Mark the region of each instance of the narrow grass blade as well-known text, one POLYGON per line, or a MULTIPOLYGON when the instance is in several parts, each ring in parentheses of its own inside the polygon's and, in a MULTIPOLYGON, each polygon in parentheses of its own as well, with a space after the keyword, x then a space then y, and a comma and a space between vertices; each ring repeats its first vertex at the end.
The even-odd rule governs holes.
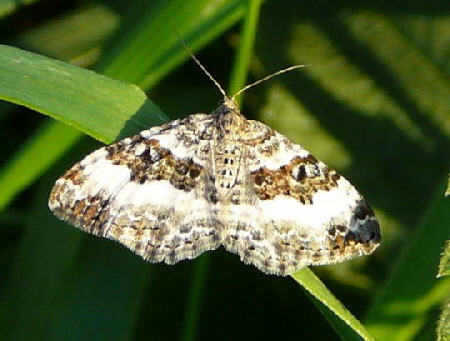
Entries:
POLYGON ((291 275, 292 278, 296 281, 311 295, 311 299, 339 335, 344 340, 376 340, 365 328, 358 319, 355 318, 345 307, 327 288, 313 272, 309 268, 305 268, 291 275))
MULTIPOLYGON (((231 96, 241 89, 246 85, 246 81, 251 59, 253 55, 253 51, 259 17, 260 8, 262 0, 248 0, 247 5, 246 14, 240 40, 239 48, 237 54, 234 64, 232 74, 233 76, 229 88, 229 95, 231 96)), ((236 100, 240 103, 243 98, 242 94, 236 100)))

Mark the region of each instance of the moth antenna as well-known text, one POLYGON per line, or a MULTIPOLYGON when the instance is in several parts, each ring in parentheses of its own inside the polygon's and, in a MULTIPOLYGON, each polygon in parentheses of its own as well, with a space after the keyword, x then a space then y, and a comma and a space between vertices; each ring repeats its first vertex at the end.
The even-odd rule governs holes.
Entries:
POLYGON ((297 69, 305 67, 309 66, 308 65, 302 64, 297 64, 299 65, 294 65, 278 71, 269 75, 250 84, 246 86, 234 94, 231 98, 233 100, 239 95, 243 92, 261 83, 281 74, 297 69))
POLYGON ((202 64, 196 57, 189 47, 186 44, 177 32, 177 35, 181 43, 190 56, 200 68, 216 86, 224 97, 227 97, 225 90, 222 88, 218 81, 215 80, 215 79, 202 64))

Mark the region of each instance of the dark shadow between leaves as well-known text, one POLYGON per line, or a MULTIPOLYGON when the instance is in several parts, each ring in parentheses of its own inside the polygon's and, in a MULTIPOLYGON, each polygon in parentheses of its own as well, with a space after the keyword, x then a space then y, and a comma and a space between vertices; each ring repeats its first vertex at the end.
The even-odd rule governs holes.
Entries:
POLYGON ((142 106, 125 122, 125 124, 119 133, 115 138, 114 141, 120 140, 126 137, 138 134, 140 131, 148 129, 153 126, 160 125, 170 120, 168 116, 165 115, 161 109, 149 99, 146 99, 142 106))

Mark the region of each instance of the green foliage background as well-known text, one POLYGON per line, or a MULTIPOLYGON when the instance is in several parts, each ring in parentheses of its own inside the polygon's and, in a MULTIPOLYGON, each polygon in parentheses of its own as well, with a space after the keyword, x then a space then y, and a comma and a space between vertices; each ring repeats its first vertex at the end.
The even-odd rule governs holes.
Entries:
MULTIPOLYGON (((265 1, 259 10, 259 1, 218 0, 98 1, 26 1, 0 0, 0 39, 0 63, 0 112, 1 154, 0 177, 0 220, 3 236, 0 240, 0 339, 5 340, 146 340, 315 339, 435 340, 441 304, 450 296, 449 276, 437 279, 439 259, 450 233, 450 205, 445 197, 450 143, 450 6, 448 1, 359 2, 307 1, 265 1), (105 143, 188 113, 213 111, 221 95, 192 61, 177 39, 177 32, 224 88, 235 88, 287 66, 302 63, 310 66, 271 80, 245 93, 243 110, 247 117, 262 120, 309 150, 351 180, 372 204, 381 220, 384 244, 373 255, 339 265, 313 268, 326 286, 307 268, 289 278, 269 277, 238 261, 237 256, 218 250, 173 266, 147 264, 117 244, 86 235, 56 220, 47 210, 47 196, 58 175, 100 144, 82 133, 105 143), (56 60, 94 69, 95 74, 56 60), (253 25, 260 16, 256 33, 253 25), (30 54, 13 46, 37 53, 30 54)), ((448 307, 439 322, 439 339, 448 340, 448 307)))

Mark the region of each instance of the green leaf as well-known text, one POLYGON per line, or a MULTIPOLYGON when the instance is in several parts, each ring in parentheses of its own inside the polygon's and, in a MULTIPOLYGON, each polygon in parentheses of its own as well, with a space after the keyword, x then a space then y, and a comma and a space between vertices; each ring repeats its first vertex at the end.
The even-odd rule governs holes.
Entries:
MULTIPOLYGON (((253 52, 261 4, 261 0, 247 0, 247 10, 240 40, 239 48, 237 51, 236 57, 232 72, 232 79, 229 88, 229 95, 231 96, 241 89, 246 85, 246 81, 251 59, 253 56, 254 50, 253 52)), ((241 102, 243 98, 242 94, 237 100, 241 102)))
POLYGON ((364 327, 343 305, 327 288, 313 272, 309 268, 305 268, 291 275, 293 279, 303 286, 304 289, 312 296, 312 300, 314 303, 343 340, 375 340, 364 327))
POLYGON ((29 107, 63 122, 103 142, 111 142, 118 137, 127 135, 146 128, 151 125, 164 122, 167 118, 156 105, 147 99, 144 92, 134 85, 124 83, 72 65, 12 47, 0 45, 0 98, 29 107))

